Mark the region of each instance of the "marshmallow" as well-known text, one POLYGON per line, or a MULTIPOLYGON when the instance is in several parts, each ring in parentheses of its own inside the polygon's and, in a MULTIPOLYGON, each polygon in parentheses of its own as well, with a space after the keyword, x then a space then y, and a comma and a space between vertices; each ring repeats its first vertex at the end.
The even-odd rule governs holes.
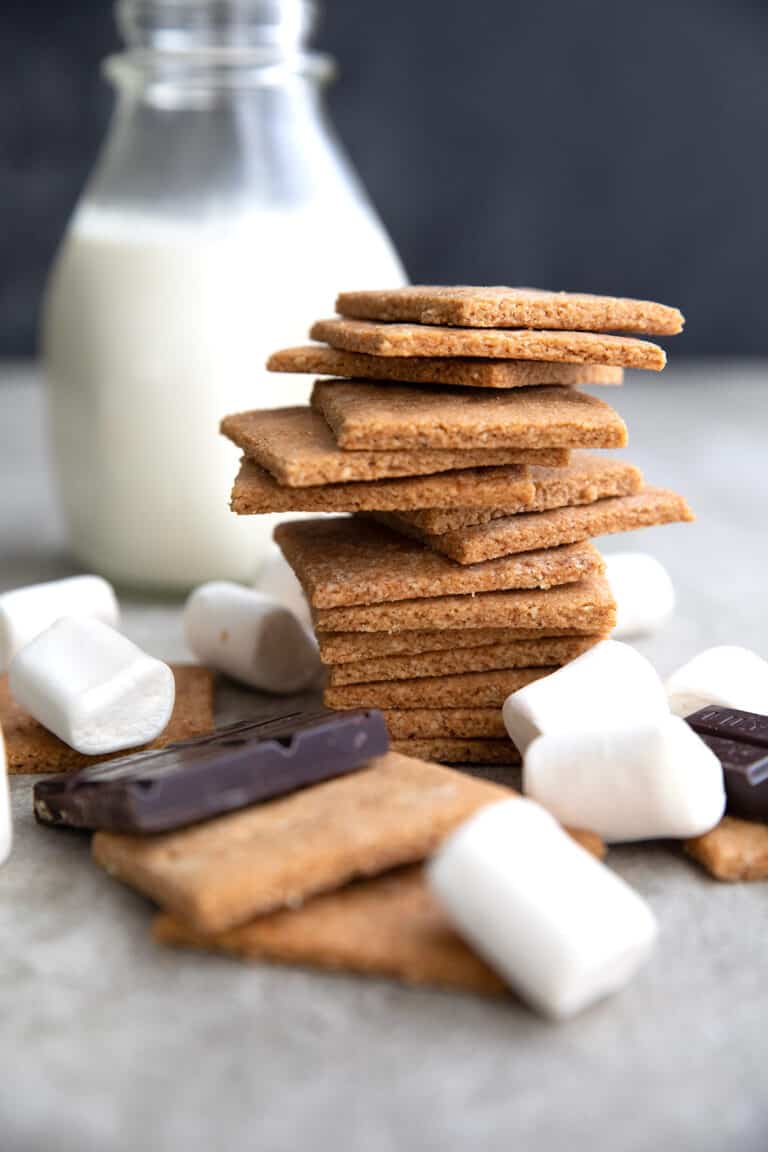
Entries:
POLYGON ((605 556, 606 575, 617 606, 617 623, 612 635, 617 638, 647 635, 661 628, 673 614, 675 603, 675 593, 671 578, 661 563, 650 554, 626 552, 605 556))
POLYGON ((627 884, 574 842, 549 813, 532 801, 516 798, 484 808, 446 839, 426 872, 433 892, 459 930, 476 949, 528 1002, 550 1017, 567 1017, 623 986, 647 958, 658 934, 654 917, 647 905, 627 884))
POLYGON ((768 663, 754 652, 738 646, 718 646, 703 651, 671 675, 666 685, 671 710, 678 716, 687 716, 707 706, 715 705, 768 715, 768 663))
POLYGON ((184 612, 184 628, 188 646, 202 662, 252 687, 270 692, 287 694, 307 688, 318 675, 320 664, 317 648, 304 626, 291 611, 259 591, 228 582, 211 582, 196 589, 188 599, 184 612))
POLYGON ((719 823, 725 809, 725 791, 720 760, 681 718, 669 716, 651 726, 630 725, 626 729, 554 734, 539 737, 528 746, 524 760, 523 791, 544 806, 562 823, 593 830, 609 843, 667 837, 686 838, 703 834, 719 823))
POLYGON ((10 797, 8 784, 7 763, 3 734, 0 728, 0 866, 9 857, 12 845, 12 820, 10 806, 10 797))
POLYGON ((531 741, 543 733, 593 731, 653 721, 668 716, 669 709, 663 685, 649 661, 628 645, 611 640, 601 642, 565 666, 509 696, 503 705, 503 718, 508 733, 522 756, 531 741))
POLYGON ((312 620, 309 605, 299 581, 277 545, 272 542, 270 552, 260 569, 254 584, 255 589, 280 604, 294 614, 307 629, 314 639, 312 620))
POLYGON ((173 672, 166 664, 149 656, 117 631, 98 621, 65 616, 39 635, 13 659, 9 673, 9 686, 18 703, 41 724, 74 749, 86 755, 100 755, 143 745, 160 736, 170 720, 176 695, 173 672))
POLYGON ((0 595, 0 672, 6 671, 17 652, 62 616, 76 616, 96 619, 115 628, 119 626, 119 608, 112 586, 99 576, 81 576, 67 579, 23 587, 0 595))

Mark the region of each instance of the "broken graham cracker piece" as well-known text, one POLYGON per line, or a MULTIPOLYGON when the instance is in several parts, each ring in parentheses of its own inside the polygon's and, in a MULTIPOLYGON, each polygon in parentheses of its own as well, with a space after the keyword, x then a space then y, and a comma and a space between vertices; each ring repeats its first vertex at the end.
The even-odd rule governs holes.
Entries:
POLYGON ((461 508, 426 508, 404 511, 400 518, 403 525, 410 525, 424 533, 439 534, 488 522, 523 511, 536 512, 591 503, 609 497, 630 494, 641 490, 644 478, 638 468, 623 460, 584 451, 572 452, 570 463, 565 468, 550 468, 534 467, 529 470, 534 487, 534 498, 527 506, 509 504, 505 507, 461 508))
POLYGON ((347 452, 339 448, 331 431, 320 413, 307 406, 245 412, 226 416, 221 424, 221 432, 282 485, 290 487, 304 487, 429 474, 460 469, 536 462, 557 464, 568 462, 563 449, 556 449, 556 458, 545 460, 531 460, 530 449, 477 449, 404 452, 347 452))
POLYGON ((408 655, 397 655, 345 663, 331 667, 329 671, 328 684, 333 687, 349 684, 439 676, 467 672, 547 666, 562 666, 594 646, 602 637, 596 636, 568 638, 547 638, 471 647, 458 647, 448 650, 408 655))
POLYGON ((686 840, 683 845, 685 852, 717 879, 730 882, 768 880, 768 825, 726 815, 715 828, 703 835, 686 840))
POLYGON ((464 449, 469 445, 488 449, 513 448, 619 448, 627 444, 627 430, 623 420, 611 406, 596 397, 573 388, 537 387, 495 393, 457 389, 373 383, 364 381, 316 381, 310 402, 326 419, 340 447, 353 451, 432 450, 464 449))
POLYGON ((253 961, 263 960, 284 964, 394 978, 408 985, 425 985, 496 996, 506 993, 506 985, 457 935, 430 892, 420 867, 412 865, 317 896, 296 910, 283 910, 264 915, 228 932, 205 936, 166 914, 156 916, 152 933, 158 942, 176 947, 204 949, 253 961))
POLYGON ((389 709, 475 707, 501 707, 508 696, 526 685, 555 671, 555 667, 534 668, 475 672, 414 679, 345 685, 337 687, 326 687, 323 698, 326 707, 337 709, 368 708, 389 709))
POLYGON ((418 862, 433 852, 445 836, 479 808, 510 795, 503 787, 390 752, 358 771, 271 802, 246 808, 200 825, 157 836, 139 837, 100 832, 93 837, 93 858, 111 874, 137 888, 195 930, 206 933, 223 931, 265 912, 302 901, 315 894, 333 889, 357 877, 375 875, 402 864, 418 862))
POLYGON ((539 628, 557 631, 577 630, 584 634, 606 633, 612 630, 616 622, 616 605, 606 578, 600 573, 579 581, 548 589, 532 589, 420 598, 395 602, 313 610, 315 628, 321 631, 378 632, 406 633, 432 629, 467 630, 473 628, 502 627, 539 628))
POLYGON ((659 346, 638 338, 579 332, 436 327, 333 318, 316 322, 310 331, 310 337, 344 350, 382 356, 446 356, 479 357, 578 363, 593 363, 660 371, 666 365, 666 355, 659 346))
MULTIPOLYGON (((669 490, 647 486, 634 494, 599 500, 591 504, 556 509, 544 512, 524 512, 505 518, 495 519, 486 524, 464 528, 437 535, 421 533, 408 522, 402 522, 401 529, 411 537, 416 531, 425 544, 461 564, 470 566, 514 555, 527 554, 528 550, 553 548, 599 536, 676 522, 690 522, 695 518, 683 497, 669 490)), ((396 528, 400 525, 397 513, 374 513, 388 526, 396 528)))
POLYGON ((344 512, 386 510, 411 510, 426 506, 450 507, 460 503, 474 505, 485 501, 502 500, 526 507, 535 493, 526 467, 516 465, 494 468, 465 469, 434 474, 385 480, 361 481, 296 488, 282 486, 264 469, 253 461, 244 458, 232 491, 231 510, 241 516, 269 512, 344 512))
POLYGON ((311 344, 281 350, 270 356, 267 365, 268 371, 286 373, 303 373, 421 384, 440 384, 478 388, 511 388, 555 384, 565 386, 590 385, 621 385, 623 381, 623 368, 594 364, 571 364, 534 361, 449 357, 385 357, 345 351, 322 344, 311 344))
MULTIPOLYGON (((557 549, 527 553, 469 569, 461 567, 369 518, 317 518, 280 523, 273 536, 297 577, 312 608, 319 609, 427 597, 514 588, 544 588, 574 581, 604 569, 603 560, 592 546, 584 543, 557 549)), ((323 630, 347 630, 328 626, 323 630)))
POLYGON ((519 764, 520 758, 515 747, 508 738, 502 739, 433 737, 398 740, 393 740, 391 746, 393 750, 402 754, 422 757, 446 764, 485 765, 492 764, 513 766, 519 764))
POLYGON ((341 315, 358 319, 384 321, 405 321, 429 325, 492 328, 558 329, 601 332, 634 332, 654 335, 673 335, 682 331, 684 318, 678 309, 649 301, 603 295, 499 286, 485 287, 463 286, 423 286, 419 285, 386 290, 342 292, 337 296, 336 309, 341 315))
POLYGON ((391 740, 406 740, 436 738, 479 738, 501 740, 509 740, 504 724, 501 711, 495 707, 479 708, 425 708, 384 710, 383 714, 391 740))
POLYGON ((518 641, 573 637, 583 635, 580 631, 541 629, 500 628, 485 628, 398 632, 316 632, 321 660, 325 665, 337 665, 370 659, 376 660, 397 655, 414 656, 423 653, 436 653, 451 650, 514 643, 518 641))
MULTIPOLYGON (((0 678, 0 729, 4 733, 9 774, 26 774, 68 772, 125 755, 121 752, 95 756, 86 756, 76 751, 60 740, 20 708, 10 693, 7 676, 0 678)), ((173 665, 176 688, 175 707, 170 721, 164 732, 151 744, 134 750, 139 751, 164 747, 173 742, 207 734, 214 730, 214 677, 208 669, 192 665, 173 665)))

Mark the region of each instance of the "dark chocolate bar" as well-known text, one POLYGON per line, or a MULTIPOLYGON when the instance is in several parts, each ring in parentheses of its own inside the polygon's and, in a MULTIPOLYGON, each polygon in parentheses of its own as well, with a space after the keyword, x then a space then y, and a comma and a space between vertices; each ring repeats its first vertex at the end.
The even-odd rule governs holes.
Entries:
POLYGON ((687 722, 719 758, 723 767, 728 810, 731 814, 754 820, 768 821, 768 716, 714 705, 705 708, 687 717, 687 722))
POLYGON ((34 812, 40 822, 51 825, 141 833, 165 831, 201 821, 353 771, 388 749, 389 741, 383 715, 378 711, 320 711, 294 712, 267 720, 245 721, 219 730, 212 734, 172 744, 160 750, 131 754, 38 782, 34 789, 34 812))

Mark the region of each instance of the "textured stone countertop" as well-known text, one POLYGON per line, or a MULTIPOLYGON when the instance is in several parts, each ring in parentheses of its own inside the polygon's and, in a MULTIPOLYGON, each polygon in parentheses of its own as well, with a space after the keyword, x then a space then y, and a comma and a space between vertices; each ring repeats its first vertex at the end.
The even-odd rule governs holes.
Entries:
MULTIPOLYGON (((13 782, 16 842, 12 858, 0 872, 0 1146, 4 1152, 167 1152, 304 1152, 470 1152, 603 1152, 763 1151, 768 1145, 768 971, 764 958, 768 927, 768 884, 726 886, 715 883, 667 846, 613 849, 608 861, 648 898, 661 922, 661 942, 653 960, 624 993, 563 1026, 543 1022, 515 1001, 488 1003, 465 996, 405 989, 385 981, 241 964, 224 959, 162 951, 148 939, 149 905, 91 865, 84 837, 36 828, 31 813, 29 777, 13 782)), ((674 574, 680 611, 663 635, 642 646, 663 673, 711 643, 744 643, 768 656, 766 584, 768 569, 768 369, 760 364, 673 367, 659 377, 634 376, 623 390, 603 390, 630 423, 631 455, 651 480, 686 492, 699 516, 698 524, 651 530, 630 540, 608 539, 606 551, 638 546, 656 553, 674 574)), ((41 396, 31 368, 8 365, 0 376, 0 589, 71 573, 44 457, 41 396)), ((128 634, 163 658, 183 656, 178 607, 174 602, 129 600, 124 607, 128 634)), ((263 699, 231 691, 219 697, 219 719, 232 719, 265 706, 263 699)))

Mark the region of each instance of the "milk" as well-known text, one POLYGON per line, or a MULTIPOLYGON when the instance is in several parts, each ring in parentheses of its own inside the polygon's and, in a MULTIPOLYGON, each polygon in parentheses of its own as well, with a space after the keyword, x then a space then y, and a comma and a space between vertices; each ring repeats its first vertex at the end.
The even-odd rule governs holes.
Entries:
POLYGON ((59 489, 74 549, 85 566, 125 585, 182 589, 210 579, 251 580, 264 554, 276 517, 237 517, 228 510, 229 496, 238 465, 238 450, 218 434, 219 419, 233 411, 306 403, 311 378, 266 373, 264 363, 270 351, 304 342, 311 321, 332 313, 336 291, 348 287, 402 284, 403 271, 386 237, 366 212, 329 216, 328 205, 294 212, 261 212, 226 223, 184 224, 143 216, 100 212, 86 203, 75 217, 52 274, 44 316, 44 341, 59 489))

